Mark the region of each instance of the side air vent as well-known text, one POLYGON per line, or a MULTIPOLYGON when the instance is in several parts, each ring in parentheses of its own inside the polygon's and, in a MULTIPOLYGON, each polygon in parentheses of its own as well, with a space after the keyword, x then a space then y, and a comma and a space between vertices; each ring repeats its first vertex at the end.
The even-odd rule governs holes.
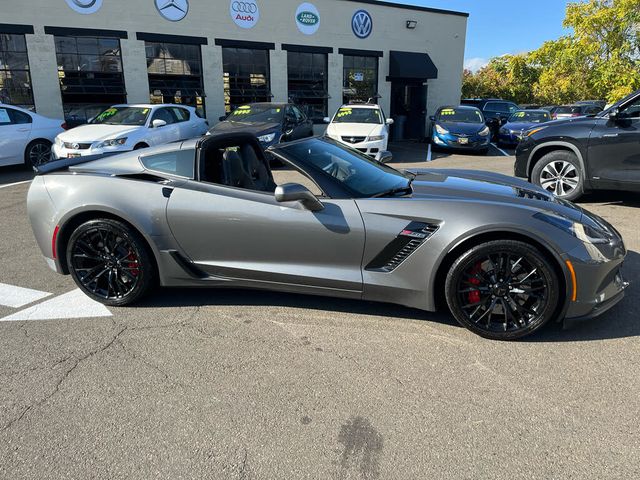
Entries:
POLYGON ((428 224, 417 222, 411 222, 408 226, 403 229, 394 240, 389 243, 364 269, 372 271, 391 272, 404 262, 414 251, 434 234, 439 229, 439 225, 435 224, 428 224))

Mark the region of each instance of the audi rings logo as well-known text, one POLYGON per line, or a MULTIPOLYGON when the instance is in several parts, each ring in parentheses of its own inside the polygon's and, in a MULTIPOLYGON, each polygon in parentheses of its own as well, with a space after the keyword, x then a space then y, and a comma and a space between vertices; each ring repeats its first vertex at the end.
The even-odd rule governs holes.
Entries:
POLYGON ((368 37, 371 33, 373 28, 373 23, 372 18, 368 12, 364 10, 359 10, 354 13, 352 20, 352 29, 354 34, 359 38, 364 39, 368 37))
POLYGON ((78 13, 83 14, 90 14, 94 13, 100 9, 102 5, 103 0, 66 0, 67 5, 73 10, 78 13))
POLYGON ((258 4, 256 0, 230 0, 230 14, 235 24, 242 28, 253 28, 258 22, 260 13, 258 4))

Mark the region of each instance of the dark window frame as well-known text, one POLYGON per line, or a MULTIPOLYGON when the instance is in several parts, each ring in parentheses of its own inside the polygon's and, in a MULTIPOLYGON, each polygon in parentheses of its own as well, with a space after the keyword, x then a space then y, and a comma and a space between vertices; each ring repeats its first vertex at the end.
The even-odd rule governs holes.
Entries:
POLYGON ((368 55, 364 54, 357 55, 347 54, 343 54, 343 104, 347 104, 353 101, 367 101, 371 98, 375 98, 379 91, 379 55, 375 54, 368 55), (356 81, 349 83, 349 74, 354 73, 359 70, 363 72, 365 77, 373 71, 373 81, 371 82, 364 80, 362 85, 368 85, 372 88, 362 88, 361 92, 356 91, 353 95, 346 94, 348 89, 357 88, 356 81), (354 66, 356 59, 364 60, 367 63, 375 64, 374 66, 366 65, 359 67, 354 66))
POLYGON ((26 109, 35 111, 35 107, 29 57, 26 41, 26 35, 23 33, 0 33, 0 74, 3 86, 7 80, 11 80, 9 84, 13 83, 15 75, 25 76, 25 87, 17 87, 13 86, 5 87, 0 86, 0 103, 11 105, 19 106, 26 109), (10 54, 24 56, 25 63, 23 68, 12 68, 10 64, 10 54), (11 50, 8 48, 9 43, 15 44, 15 38, 10 42, 8 41, 9 37, 15 37, 19 38, 24 46, 24 50, 11 50), (15 93, 20 91, 20 94, 15 93))
POLYGON ((270 59, 269 49, 257 48, 248 48, 244 46, 223 46, 222 50, 225 111, 227 115, 240 106, 246 104, 264 102, 270 102, 273 96, 271 92, 270 59), (250 58, 254 61, 242 61, 244 57, 250 58))
POLYGON ((324 123, 323 119, 328 116, 328 101, 330 97, 328 93, 328 54, 324 53, 287 50, 287 74, 288 96, 314 124, 324 123))

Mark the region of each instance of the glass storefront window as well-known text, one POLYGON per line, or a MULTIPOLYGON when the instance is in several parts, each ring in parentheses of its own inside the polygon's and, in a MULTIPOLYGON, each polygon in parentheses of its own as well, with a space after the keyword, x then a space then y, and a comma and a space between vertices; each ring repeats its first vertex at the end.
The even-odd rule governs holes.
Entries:
POLYGON ((33 110, 34 106, 29 65, 25 36, 24 34, 0 34, 0 103, 10 104, 33 110))
POLYGON ((351 101, 360 101, 364 102, 376 96, 378 91, 378 57, 370 56, 359 56, 343 55, 343 103, 347 104, 351 101))
POLYGON ((201 115, 204 115, 204 93, 202 73, 201 45, 152 42, 146 41, 145 45, 150 92, 150 103, 168 103, 183 104, 196 107, 201 115))
POLYGON ((328 73, 328 58, 326 53, 313 53, 288 51, 288 94, 292 101, 301 106, 309 118, 318 123, 328 114, 328 88, 327 83, 328 73))
POLYGON ((222 49, 224 80, 224 89, 225 109, 228 114, 239 106, 250 103, 271 101, 269 70, 269 50, 225 47, 222 49))
POLYGON ((126 102, 126 96, 119 39, 103 37, 88 37, 56 36, 55 40, 59 79, 66 123, 71 127, 84 123, 108 106, 126 102))

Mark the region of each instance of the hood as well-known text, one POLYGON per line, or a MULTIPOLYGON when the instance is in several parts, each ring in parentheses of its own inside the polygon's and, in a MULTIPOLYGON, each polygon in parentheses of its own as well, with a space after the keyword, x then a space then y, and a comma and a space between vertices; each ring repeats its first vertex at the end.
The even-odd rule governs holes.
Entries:
POLYGON ((217 124, 208 131, 211 133, 221 133, 244 132, 249 132, 257 136, 281 130, 281 124, 274 122, 238 122, 225 120, 217 124))
POLYGON ((366 137, 379 134, 383 126, 382 124, 352 123, 331 123, 328 128, 328 133, 341 136, 352 137, 366 137))
POLYGON ((476 134, 485 128, 486 124, 474 123, 475 124, 469 123, 445 122, 439 121, 438 124, 439 124, 453 134, 459 134, 472 135, 476 134))
POLYGON ((501 127, 511 130, 526 130, 534 128, 545 125, 545 123, 523 122, 509 122, 505 124, 501 127))
POLYGON ((442 169, 410 169, 406 170, 416 175, 413 184, 414 193, 413 198, 419 199, 432 198, 448 198, 452 200, 486 201, 525 207, 534 210, 545 210, 561 214, 576 221, 580 221, 582 214, 582 210, 567 201, 558 199, 545 190, 522 180, 504 175, 483 171, 442 169))
POLYGON ((64 142, 91 143, 125 136, 144 127, 139 126, 125 125, 88 124, 79 126, 65 132, 61 133, 58 137, 64 142))

